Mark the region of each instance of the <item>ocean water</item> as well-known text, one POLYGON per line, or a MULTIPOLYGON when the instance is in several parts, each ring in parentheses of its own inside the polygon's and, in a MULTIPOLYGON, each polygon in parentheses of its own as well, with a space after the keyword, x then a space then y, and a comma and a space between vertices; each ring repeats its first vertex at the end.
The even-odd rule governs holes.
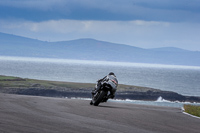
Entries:
MULTIPOLYGON (((176 101, 174 102, 166 100, 161 97, 157 97, 159 98, 155 101, 148 101, 136 100, 124 99, 126 100, 116 99, 109 99, 108 102, 112 102, 125 103, 135 104, 144 105, 158 106, 171 107, 181 108, 183 111, 183 106, 186 104, 195 105, 200 106, 200 103, 197 103, 183 102, 176 101)), ((88 103, 90 102, 91 98, 79 98, 75 97, 77 98, 73 97, 75 98, 69 98, 72 99, 77 99, 90 101, 88 103)))
POLYGON ((180 66, 166 65, 152 64, 130 63, 113 62, 99 61, 91 61, 58 59, 40 58, 34 58, 14 57, 10 57, 0 56, 0 75, 16 76, 24 78, 29 78, 45 80, 60 81, 76 82, 87 83, 95 83, 98 79, 102 78, 110 72, 114 72, 118 78, 119 84, 135 85, 140 86, 150 87, 163 90, 176 92, 180 94, 194 96, 200 96, 200 67, 190 66, 180 66))

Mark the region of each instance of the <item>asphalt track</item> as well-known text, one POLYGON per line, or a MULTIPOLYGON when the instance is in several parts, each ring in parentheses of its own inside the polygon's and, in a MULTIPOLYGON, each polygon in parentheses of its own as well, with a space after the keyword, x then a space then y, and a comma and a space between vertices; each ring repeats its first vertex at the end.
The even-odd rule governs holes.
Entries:
POLYGON ((194 118, 190 116, 186 115, 182 113, 180 108, 162 107, 129 104, 112 102, 104 103, 97 107, 89 105, 89 101, 60 98, 28 96, 15 95, 3 94, 0 93, 0 133, 74 133, 72 132, 79 133, 129 133, 200 133, 200 119, 194 118))

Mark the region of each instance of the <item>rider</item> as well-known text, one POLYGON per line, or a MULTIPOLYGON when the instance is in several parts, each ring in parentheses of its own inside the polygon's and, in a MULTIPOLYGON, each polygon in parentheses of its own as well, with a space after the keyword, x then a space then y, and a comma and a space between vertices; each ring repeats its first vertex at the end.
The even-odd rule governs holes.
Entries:
POLYGON ((94 91, 93 89, 92 94, 95 94, 97 90, 98 90, 102 87, 102 83, 106 82, 110 84, 112 88, 112 90, 111 90, 109 95, 108 98, 112 98, 112 100, 115 96, 115 93, 117 89, 118 83, 118 81, 114 73, 112 72, 111 71, 108 75, 103 78, 98 80, 97 82, 97 86, 96 84, 94 91))

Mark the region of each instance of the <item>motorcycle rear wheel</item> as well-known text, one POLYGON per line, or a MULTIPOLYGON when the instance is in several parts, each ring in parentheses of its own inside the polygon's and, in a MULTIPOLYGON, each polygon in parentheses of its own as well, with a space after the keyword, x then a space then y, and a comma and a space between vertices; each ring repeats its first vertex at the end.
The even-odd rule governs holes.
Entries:
POLYGON ((106 94, 106 92, 105 91, 102 91, 98 92, 98 93, 95 97, 94 96, 92 101, 94 106, 98 106, 99 104, 103 99, 106 94))

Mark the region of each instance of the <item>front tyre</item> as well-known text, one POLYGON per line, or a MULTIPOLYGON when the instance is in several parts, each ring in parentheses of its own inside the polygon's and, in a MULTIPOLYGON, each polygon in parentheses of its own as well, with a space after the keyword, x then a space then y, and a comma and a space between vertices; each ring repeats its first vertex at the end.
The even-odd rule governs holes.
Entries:
POLYGON ((92 101, 94 106, 98 106, 99 104, 103 99, 106 94, 106 92, 105 91, 101 91, 99 92, 97 93, 99 94, 95 94, 97 95, 93 97, 93 101, 92 101))

